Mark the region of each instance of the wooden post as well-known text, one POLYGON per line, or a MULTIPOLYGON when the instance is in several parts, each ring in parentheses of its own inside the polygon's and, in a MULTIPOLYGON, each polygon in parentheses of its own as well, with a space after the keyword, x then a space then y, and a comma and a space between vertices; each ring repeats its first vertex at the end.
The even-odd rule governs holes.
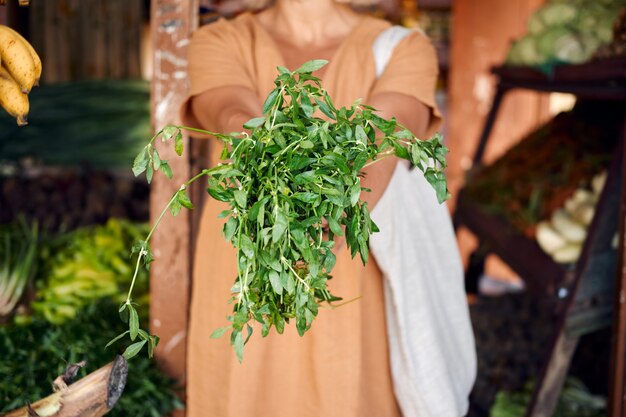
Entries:
MULTIPOLYGON (((616 286, 614 307, 610 380, 609 399, 607 406, 607 415, 611 417, 622 417, 626 415, 626 163, 624 161, 622 175, 619 218, 619 230, 618 265, 616 277, 616 286)), ((626 162, 626 144, 624 145, 622 158, 626 162)), ((626 142, 626 124, 623 133, 626 142)))
MULTIPOLYGON (((176 218, 166 215, 152 240, 152 248, 156 259, 151 268, 151 290, 150 323, 151 331, 162 337, 156 352, 157 360, 164 370, 185 385, 185 364, 188 309, 190 298, 191 245, 190 240, 189 213, 184 209, 176 218)), ((179 123, 178 115, 180 105, 187 91, 187 59, 186 52, 190 34, 195 29, 197 20, 197 0, 151 0, 151 31, 154 55, 154 67, 151 104, 152 126, 155 131, 166 125, 179 123)), ((178 187, 190 177, 189 160, 176 155, 171 145, 165 147, 160 141, 157 145, 161 158, 167 160, 174 172, 174 180, 170 181, 162 175, 155 175, 152 187, 150 206, 151 221, 154 222, 178 187)))
MULTIPOLYGON (((527 20, 533 11, 544 3, 544 0, 513 0, 503 2, 499 0, 455 0, 453 4, 453 16, 454 28, 451 41, 451 63, 449 79, 450 100, 449 117, 449 133, 446 139, 451 152, 448 160, 449 166, 447 173, 452 194, 456 196, 456 192, 462 184, 465 173, 472 165, 472 156, 489 110, 495 89, 495 79, 490 71, 493 66, 501 65, 504 61, 511 41, 527 32, 527 20)), ((539 93, 523 91, 509 93, 503 103, 500 115, 493 128, 493 135, 497 140, 492 141, 484 156, 488 163, 539 123, 547 119, 547 102, 539 93)))

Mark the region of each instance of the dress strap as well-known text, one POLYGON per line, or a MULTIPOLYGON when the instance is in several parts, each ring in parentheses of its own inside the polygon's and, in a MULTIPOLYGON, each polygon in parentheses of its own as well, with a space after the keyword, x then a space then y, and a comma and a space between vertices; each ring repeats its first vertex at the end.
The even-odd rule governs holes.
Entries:
POLYGON ((397 44, 406 37, 413 32, 413 30, 400 26, 395 25, 388 28, 381 32, 376 38, 372 45, 373 52, 376 70, 376 78, 379 78, 383 74, 390 59, 394 49, 397 44))

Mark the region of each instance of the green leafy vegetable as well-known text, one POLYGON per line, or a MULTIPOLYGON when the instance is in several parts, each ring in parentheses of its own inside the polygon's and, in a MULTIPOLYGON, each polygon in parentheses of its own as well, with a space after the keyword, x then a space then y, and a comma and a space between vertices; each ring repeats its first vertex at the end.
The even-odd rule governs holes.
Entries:
MULTIPOLYGON (((602 417, 606 416, 606 398, 598 395, 593 395, 585 385, 579 380, 573 377, 569 376, 565 382, 554 413, 554 417, 602 417)), ((532 380, 526 383, 521 391, 512 393, 501 391, 497 393, 495 401, 490 411, 490 417, 523 417, 530 402, 535 384, 532 380)))
MULTIPOLYGON (((58 375, 62 375, 66 366, 83 360, 87 362, 86 368, 79 371, 78 379, 115 359, 116 349, 102 349, 110 334, 124 331, 124 324, 116 318, 117 304, 108 298, 91 302, 79 315, 58 325, 51 324, 41 317, 34 317, 29 325, 10 325, 0 326, 0 343, 3 359, 0 363, 0 414, 36 401, 53 393, 51 383, 58 375)), ((174 409, 183 408, 175 393, 175 382, 158 369, 157 364, 146 356, 137 356, 129 364, 129 373, 124 393, 107 416, 168 416, 174 409)), ((147 321, 147 316, 141 318, 147 321)))
POLYGON ((0 232, 0 317, 9 315, 13 311, 23 294, 25 288, 36 273, 37 267, 36 257, 39 244, 38 239, 38 227, 36 223, 29 227, 23 219, 17 225, 2 226, 0 232))
MULTIPOLYGON (((238 273, 233 288, 233 313, 230 317, 231 341, 238 358, 242 359, 244 345, 251 335, 254 321, 262 325, 262 335, 267 335, 272 327, 282 334, 285 324, 294 320, 300 336, 308 330, 318 313, 318 304, 340 300, 328 292, 327 283, 336 259, 333 250, 335 236, 345 236, 347 247, 354 258, 358 253, 364 264, 369 258, 369 235, 379 230, 370 217, 367 204, 360 199, 363 169, 387 157, 396 156, 409 160, 434 187, 440 203, 449 197, 443 171, 447 149, 443 147, 440 135, 421 141, 393 120, 386 120, 376 115, 374 109, 356 102, 351 107, 337 109, 317 78, 310 73, 326 65, 326 60, 309 61, 293 72, 280 68, 275 83, 263 106, 264 115, 249 121, 243 126, 252 132, 227 135, 183 127, 168 126, 156 134, 135 161, 133 169, 136 174, 143 172, 144 165, 153 166, 156 156, 153 141, 160 136, 166 141, 178 135, 182 129, 212 134, 224 143, 223 164, 205 170, 181 186, 161 215, 169 209, 174 213, 189 205, 183 194, 191 182, 206 176, 208 192, 214 199, 229 203, 230 208, 220 216, 227 219, 223 229, 225 237, 237 250, 238 273), (324 233, 323 221, 328 222, 330 230, 324 233), (244 341, 244 327, 249 332, 244 341), (326 118, 318 117, 318 109, 326 118)), ((151 259, 148 245, 150 235, 134 249, 139 253, 137 265, 148 265, 151 259)), ((125 305, 131 306, 132 285, 125 305)), ((217 337, 227 329, 220 329, 213 334, 217 337)))
MULTIPOLYGON (((117 219, 110 219, 105 225, 81 228, 56 238, 57 243, 51 242, 48 257, 44 261, 43 269, 47 271, 47 275, 37 282, 37 294, 32 306, 34 312, 54 324, 60 324, 67 320, 75 317, 85 306, 102 297, 111 297, 120 301, 121 288, 125 288, 129 284, 134 265, 128 255, 128 246, 147 232, 147 226, 117 219)), ((147 293, 148 277, 146 271, 138 271, 139 291, 143 296, 147 293)))

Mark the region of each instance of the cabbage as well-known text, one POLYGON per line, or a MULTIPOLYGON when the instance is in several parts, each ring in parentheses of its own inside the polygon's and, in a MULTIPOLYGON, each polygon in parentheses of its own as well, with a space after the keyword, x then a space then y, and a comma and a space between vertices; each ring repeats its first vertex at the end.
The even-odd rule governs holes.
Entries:
POLYGON ((546 61, 546 57, 538 51, 536 39, 532 36, 528 35, 515 42, 512 46, 509 56, 509 63, 516 65, 536 65, 541 64, 546 61))
POLYGON ((545 6, 537 12, 545 25, 550 27, 552 26, 563 25, 571 22, 575 20, 578 14, 577 7, 568 3, 553 3, 545 6))
POLYGON ((528 25, 528 32, 531 34, 535 34, 533 35, 539 34, 544 31, 546 27, 539 13, 535 13, 529 18, 528 25))
POLYGON ((575 37, 572 31, 566 27, 562 26, 550 28, 544 33, 537 38, 537 50, 543 55, 550 57, 555 56, 557 48, 555 45, 558 41, 562 47, 562 45, 567 45, 568 41, 575 37), (563 37, 564 41, 560 41, 563 37))
POLYGON ((583 44, 577 36, 571 33, 560 37, 555 40, 553 45, 554 51, 553 56, 559 60, 567 63, 578 64, 586 61, 589 57, 585 50, 583 44))
POLYGON ((528 35, 512 43, 507 59, 507 63, 517 65, 528 65, 533 66, 556 61, 573 64, 581 63, 590 59, 601 45, 611 42, 613 35, 613 25, 620 11, 626 4, 626 0, 549 0, 547 4, 535 12, 528 20, 528 35))

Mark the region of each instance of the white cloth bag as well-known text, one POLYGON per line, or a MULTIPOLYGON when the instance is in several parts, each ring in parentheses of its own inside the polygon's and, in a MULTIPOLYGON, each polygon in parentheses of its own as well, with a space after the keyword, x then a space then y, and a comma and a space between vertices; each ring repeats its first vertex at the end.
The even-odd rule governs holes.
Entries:
MULTIPOLYGON (((476 376, 476 356, 474 339, 464 287, 464 273, 450 216, 447 207, 438 203, 433 189, 418 169, 411 170, 403 163, 398 163, 388 186, 370 215, 381 230, 370 237, 370 248, 383 274, 390 361, 395 395, 404 417, 459 417, 466 414, 469 404, 468 398, 476 376)), ((412 31, 395 25, 378 36, 373 46, 378 77, 383 73, 395 46, 412 31)))

